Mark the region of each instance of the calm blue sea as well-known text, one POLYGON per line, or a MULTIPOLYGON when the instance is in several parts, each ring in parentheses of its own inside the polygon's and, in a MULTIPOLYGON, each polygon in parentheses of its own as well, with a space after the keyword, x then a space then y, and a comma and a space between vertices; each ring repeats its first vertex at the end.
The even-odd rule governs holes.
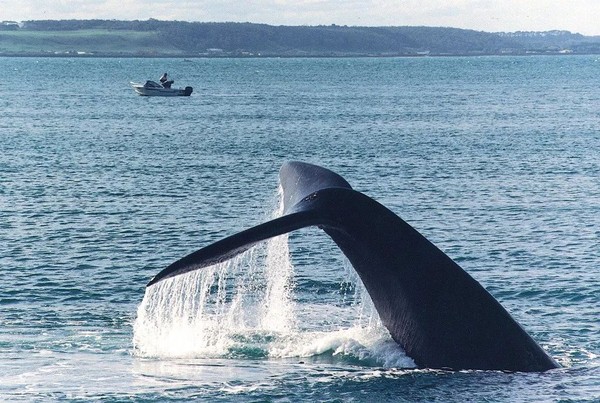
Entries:
POLYGON ((600 401, 600 58, 596 56, 537 57, 306 59, 150 59, 0 58, 0 280, 0 401, 318 401, 567 402, 600 401), (211 242, 269 219, 278 209, 278 169, 285 160, 301 160, 325 166, 343 175, 356 188, 387 206, 445 251, 502 303, 563 368, 541 374, 474 371, 451 372, 419 370, 385 332, 352 268, 334 244, 317 229, 305 229, 262 245, 233 261, 145 289, 146 283, 168 264, 211 242), (166 70, 178 86, 194 86, 192 97, 148 98, 135 95, 128 82, 156 79, 166 70))

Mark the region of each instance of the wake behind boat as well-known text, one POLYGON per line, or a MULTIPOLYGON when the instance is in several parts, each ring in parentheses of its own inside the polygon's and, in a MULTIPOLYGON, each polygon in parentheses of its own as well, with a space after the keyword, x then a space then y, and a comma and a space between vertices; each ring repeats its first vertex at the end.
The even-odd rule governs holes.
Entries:
POLYGON ((154 81, 148 80, 144 84, 132 82, 130 84, 136 93, 143 96, 190 96, 194 89, 190 86, 183 88, 174 88, 166 87, 154 81))

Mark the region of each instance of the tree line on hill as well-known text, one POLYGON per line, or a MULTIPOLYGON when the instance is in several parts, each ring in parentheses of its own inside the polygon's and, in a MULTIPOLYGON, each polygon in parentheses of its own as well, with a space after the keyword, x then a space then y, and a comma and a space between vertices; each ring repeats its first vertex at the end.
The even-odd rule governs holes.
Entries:
POLYGON ((149 19, 144 21, 96 20, 47 20, 25 21, 18 26, 21 31, 67 31, 92 30, 153 32, 157 34, 161 47, 171 49, 183 54, 204 54, 208 51, 224 55, 233 54, 297 56, 358 55, 416 55, 420 54, 445 55, 510 54, 543 53, 600 53, 600 37, 589 37, 564 31, 500 33, 492 33, 454 28, 432 27, 367 27, 331 25, 327 26, 277 26, 249 23, 205 23, 149 19))

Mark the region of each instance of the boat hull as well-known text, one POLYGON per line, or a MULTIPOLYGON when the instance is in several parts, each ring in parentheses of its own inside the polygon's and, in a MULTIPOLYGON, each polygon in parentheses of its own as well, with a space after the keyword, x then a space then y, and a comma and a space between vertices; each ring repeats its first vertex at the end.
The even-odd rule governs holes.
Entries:
POLYGON ((151 87, 149 87, 143 84, 131 83, 132 87, 137 94, 143 96, 158 96, 162 97, 185 96, 190 96, 193 91, 193 87, 177 88, 151 87))

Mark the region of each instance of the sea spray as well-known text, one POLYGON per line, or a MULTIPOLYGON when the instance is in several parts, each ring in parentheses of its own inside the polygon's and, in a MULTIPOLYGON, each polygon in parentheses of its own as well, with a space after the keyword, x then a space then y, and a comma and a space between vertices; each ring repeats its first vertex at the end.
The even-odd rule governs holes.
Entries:
POLYGON ((260 266, 254 263, 261 248, 255 248, 225 262, 212 266, 167 279, 147 288, 144 298, 137 311, 137 318, 134 325, 134 348, 136 353, 144 356, 185 357, 218 357, 227 356, 230 350, 234 348, 236 336, 257 328, 259 323, 260 293, 264 287, 256 281, 258 277, 253 269, 260 266))
MULTIPOLYGON (((164 280, 146 289, 144 299, 138 308, 137 317, 134 326, 134 353, 144 356, 175 357, 224 357, 248 353, 253 356, 268 356, 267 342, 277 335, 293 332, 295 324, 295 312, 292 297, 293 267, 289 256, 288 239, 287 234, 269 240, 225 262, 164 280), (248 347, 250 340, 254 346, 248 347)), ((281 187, 276 202, 276 208, 272 209, 272 219, 283 214, 281 187)))
MULTIPOLYGON (((348 260, 343 260, 344 277, 340 285, 341 300, 339 305, 326 307, 324 311, 316 307, 311 313, 328 315, 332 319, 339 319, 338 314, 352 318, 346 326, 341 324, 330 326, 322 331, 317 331, 313 328, 309 329, 303 329, 297 328, 297 332, 288 334, 280 340, 276 340, 270 345, 269 356, 275 358, 300 358, 304 361, 321 362, 343 362, 347 364, 378 366, 389 368, 411 368, 416 366, 399 345, 391 339, 388 331, 383 324, 366 289, 363 285, 358 275, 348 260)), ((304 303, 304 310, 308 304, 304 303)))
MULTIPOLYGON (((292 297, 293 277, 293 266, 290 257, 288 242, 288 234, 284 234, 268 241, 267 246, 264 271, 266 283, 266 289, 264 299, 264 308, 261 317, 261 328, 266 331, 271 331, 288 333, 295 328, 295 309, 292 297)), ((283 190, 279 186, 279 202, 277 207, 273 213, 272 218, 280 217, 283 213, 283 190)))

